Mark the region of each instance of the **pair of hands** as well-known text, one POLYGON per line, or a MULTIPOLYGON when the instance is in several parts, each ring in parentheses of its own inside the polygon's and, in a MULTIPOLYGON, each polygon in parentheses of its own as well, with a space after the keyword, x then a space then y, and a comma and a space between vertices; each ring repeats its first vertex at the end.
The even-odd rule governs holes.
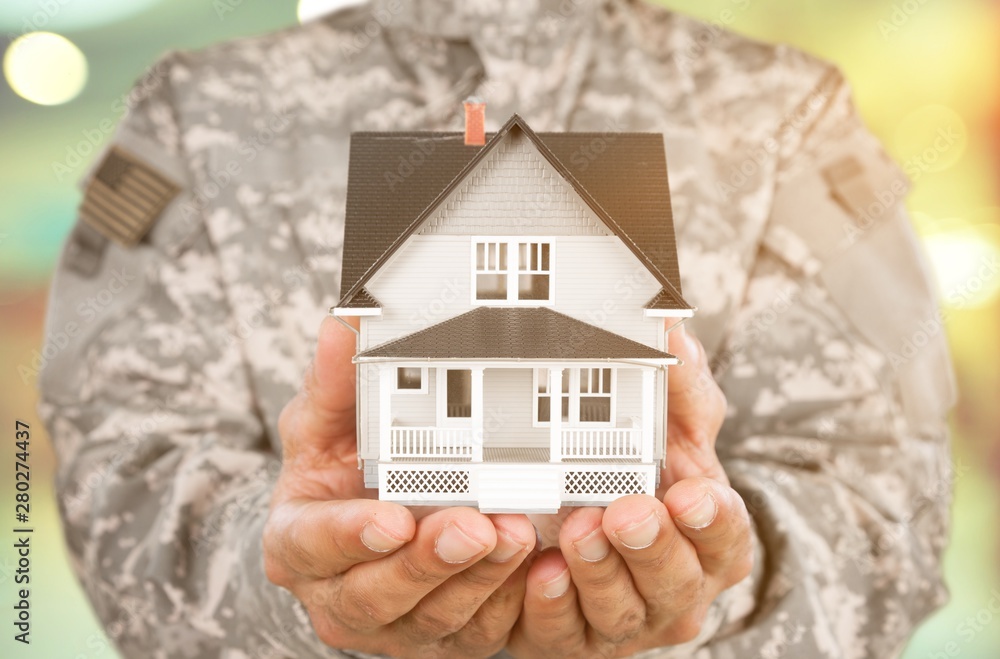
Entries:
POLYGON ((711 378, 703 348, 681 328, 670 333, 669 350, 685 363, 670 370, 668 393, 668 459, 657 497, 638 495, 621 498, 606 508, 577 508, 568 515, 558 532, 558 547, 538 551, 534 525, 523 515, 484 515, 471 508, 438 509, 418 519, 404 506, 370 499, 357 466, 355 423, 354 335, 330 318, 321 327, 316 355, 299 394, 284 408, 279 425, 283 446, 283 467, 274 491, 263 541, 266 572, 272 582, 291 591, 304 605, 321 640, 332 647, 405 657, 485 657, 505 648, 517 657, 586 656, 623 657, 645 649, 681 643, 696 638, 709 606, 722 591, 748 576, 753 563, 750 520, 741 497, 731 488, 713 447, 725 413, 725 398, 711 378))

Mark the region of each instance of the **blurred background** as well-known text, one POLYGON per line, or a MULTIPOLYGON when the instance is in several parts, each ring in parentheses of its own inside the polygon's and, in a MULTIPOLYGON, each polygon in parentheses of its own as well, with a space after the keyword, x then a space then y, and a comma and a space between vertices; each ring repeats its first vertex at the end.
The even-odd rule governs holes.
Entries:
MULTIPOLYGON (((1000 272, 976 276, 982 265, 1000 257, 1000 3, 996 0, 839 0, 658 0, 664 5, 762 40, 792 44, 838 64, 853 83, 858 104, 869 125, 917 185, 908 203, 946 299, 961 283, 978 282, 960 307, 944 307, 961 395, 952 420, 956 473, 953 536, 945 567, 953 600, 921 628, 905 654, 908 659, 1000 657, 999 498, 1000 474, 1000 272)), ((197 48, 214 42, 289 26, 336 2, 227 0, 4 0, 0 8, 0 51, 5 53, 0 95, 0 430, 5 450, 0 502, 13 502, 13 434, 15 418, 32 427, 33 631, 30 649, 13 642, 10 622, 14 591, 10 528, 5 522, 0 554, 0 657, 115 657, 68 567, 51 490, 53 458, 36 414, 34 362, 40 345, 48 282, 62 243, 72 225, 80 194, 75 184, 121 117, 123 96, 157 56, 168 49, 197 48), (19 49, 8 47, 20 36, 37 32, 19 49)))

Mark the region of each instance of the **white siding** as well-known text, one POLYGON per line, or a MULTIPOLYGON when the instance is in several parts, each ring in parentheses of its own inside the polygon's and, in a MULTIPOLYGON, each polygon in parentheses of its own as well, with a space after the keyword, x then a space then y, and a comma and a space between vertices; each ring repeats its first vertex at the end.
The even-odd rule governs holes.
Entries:
POLYGON ((485 422, 486 446, 540 446, 549 447, 549 429, 545 427, 533 428, 532 369, 487 369, 484 376, 485 422))
POLYGON ((642 391, 641 370, 634 368, 619 368, 617 374, 617 396, 616 400, 617 416, 617 427, 631 427, 631 417, 641 418, 642 391))
MULTIPOLYGON (((644 318, 643 307, 659 290, 659 285, 640 262, 617 237, 555 236, 553 264, 554 310, 656 348, 664 321, 644 318)), ((368 283, 367 288, 383 305, 383 316, 362 319, 366 326, 367 341, 362 348, 371 347, 433 325, 473 309, 470 286, 472 274, 472 238, 467 236, 415 236, 399 250, 392 261, 368 283)))

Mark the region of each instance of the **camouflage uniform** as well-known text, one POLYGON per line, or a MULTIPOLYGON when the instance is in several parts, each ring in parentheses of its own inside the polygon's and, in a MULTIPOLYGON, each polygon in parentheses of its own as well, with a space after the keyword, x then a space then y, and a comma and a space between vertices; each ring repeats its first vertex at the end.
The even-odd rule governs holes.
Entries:
POLYGON ((937 312, 902 202, 908 184, 863 125, 836 68, 792 49, 757 43, 656 7, 626 0, 468 2, 375 0, 373 4, 267 36, 166 56, 144 81, 115 141, 183 188, 143 243, 130 250, 107 244, 96 270, 80 265, 89 243, 71 238, 55 281, 48 332, 79 320, 80 332, 42 373, 43 414, 60 456, 58 487, 68 543, 82 582, 107 630, 126 656, 346 656, 321 646, 298 602, 263 576, 260 538, 280 460, 277 415, 299 386, 322 317, 338 298, 349 133, 356 130, 460 130, 460 100, 474 93, 487 99, 487 129, 494 130, 516 110, 538 131, 656 131, 665 136, 686 297, 700 309, 691 324, 710 354, 731 408, 718 443, 723 464, 754 515, 759 558, 752 577, 719 597, 697 642, 648 653, 651 657, 889 657, 899 652, 915 625, 946 600, 939 561, 946 543, 951 472, 944 417, 952 401, 951 372, 937 312), (107 307, 81 318, 84 303, 116 276, 128 282, 107 307))

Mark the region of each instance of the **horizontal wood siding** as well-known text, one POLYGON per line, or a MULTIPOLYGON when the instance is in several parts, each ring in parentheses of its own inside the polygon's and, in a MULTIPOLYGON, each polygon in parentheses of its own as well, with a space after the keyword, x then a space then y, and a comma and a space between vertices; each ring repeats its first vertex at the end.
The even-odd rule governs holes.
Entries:
MULTIPOLYGON (((658 346, 658 334, 662 332, 662 319, 645 319, 642 308, 659 290, 659 285, 631 252, 615 236, 555 236, 553 279, 555 298, 554 310, 653 347, 658 346)), ((366 326, 365 349, 414 332, 471 310, 471 236, 415 236, 366 287, 383 305, 383 316, 362 319, 366 326)))
POLYGON ((533 428, 533 418, 532 369, 491 369, 487 368, 484 374, 484 406, 485 410, 484 429, 486 437, 484 446, 509 446, 516 447, 549 445, 549 428, 533 428))
POLYGON ((616 400, 618 427, 630 427, 631 417, 641 417, 642 407, 642 391, 641 370, 633 368, 622 368, 617 370, 617 396, 616 400))

